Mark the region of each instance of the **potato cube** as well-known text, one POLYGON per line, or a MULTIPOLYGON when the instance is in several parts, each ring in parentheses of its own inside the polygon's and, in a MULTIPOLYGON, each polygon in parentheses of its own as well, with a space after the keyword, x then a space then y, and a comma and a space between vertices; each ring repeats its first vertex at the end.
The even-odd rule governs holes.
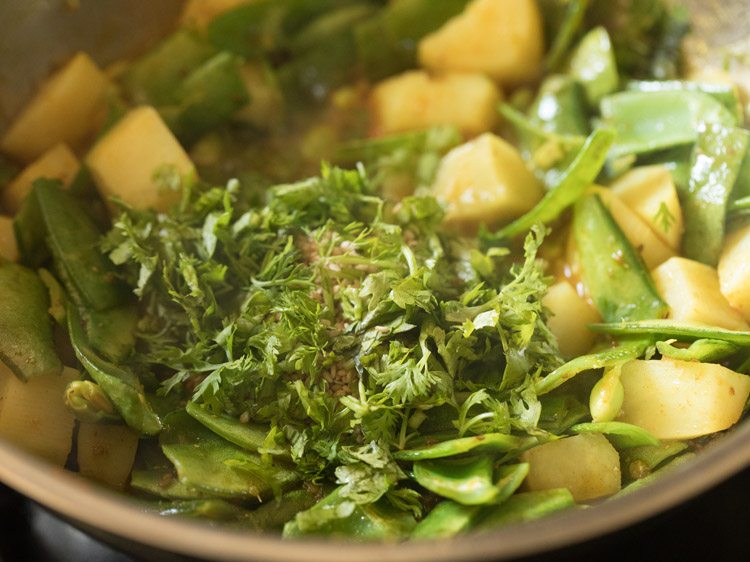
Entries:
POLYGON ((472 0, 462 13, 451 19, 439 29, 423 38, 418 45, 418 57, 422 66, 433 71, 449 71, 480 72, 488 75, 503 85, 513 85, 535 80, 540 74, 544 49, 542 22, 537 3, 533 0, 472 0))
POLYGON ((438 125, 451 125, 456 127, 467 137, 491 130, 497 121, 497 104, 501 98, 501 93, 490 79, 480 74, 452 73, 434 77, 423 71, 409 71, 388 79, 375 86, 371 94, 370 101, 373 135, 385 135, 400 132, 423 129, 438 125))
POLYGON ((17 261, 19 258, 19 253, 16 241, 12 217, 0 216, 0 257, 13 262, 17 261))
POLYGON ((750 259, 750 224, 732 232, 726 237, 717 268, 719 277, 721 291, 729 303, 743 315, 746 320, 750 321, 750 259))
POLYGON ((670 307, 669 318, 679 321, 695 322, 732 330, 749 330, 748 324, 739 311, 733 308, 721 292, 717 271, 712 267, 693 260, 680 257, 673 257, 652 271, 652 278, 661 297, 670 307))
POLYGON ((648 268, 654 268, 675 255, 674 251, 659 237, 655 233, 647 223, 630 208, 610 189, 596 188, 595 192, 599 194, 604 204, 634 249, 641 254, 644 262, 648 268))
POLYGON ((622 366, 620 377, 624 390, 624 399, 619 420, 643 427, 658 439, 689 439, 728 429, 738 421, 750 393, 750 377, 737 373, 717 364, 663 359, 646 361, 642 360, 631 361, 622 366))
POLYGON ((50 375, 33 378, 27 382, 23 382, 11 373, 9 369, 0 362, 0 437, 23 449, 45 458, 58 466, 64 466, 71 448, 75 419, 65 406, 63 397, 65 388, 69 382, 80 378, 80 374, 74 369, 64 368, 62 375, 50 375))
POLYGON ((106 95, 109 85, 107 78, 86 53, 78 53, 63 67, 47 80, 13 123, 0 142, 0 150, 24 162, 30 162, 57 144, 64 143, 76 147, 94 133, 99 124, 97 117, 101 115, 106 104, 106 95))
POLYGON ((557 339, 560 351, 565 358, 569 359, 587 352, 593 345, 596 335, 587 328, 588 324, 600 322, 601 318, 598 312, 592 305, 579 295, 570 283, 566 281, 560 281, 549 288, 543 300, 544 306, 549 309, 551 315, 548 321, 548 326, 557 339))
POLYGON ((646 166, 632 169, 613 183, 611 187, 615 194, 644 221, 649 225, 656 234, 676 252, 679 252, 684 226, 683 217, 676 189, 670 172, 665 166, 646 166))
POLYGON ((67 145, 61 143, 51 148, 31 164, 26 167, 22 172, 7 185, 0 196, 0 201, 5 209, 13 214, 17 213, 26 197, 30 192, 36 179, 43 178, 61 180, 66 187, 72 182, 80 167, 80 163, 75 155, 67 145))
POLYGON ((531 491, 535 491, 559 488, 568 488, 577 503, 611 495, 619 491, 621 486, 621 479, 619 454, 603 435, 596 433, 584 433, 579 435, 552 441, 532 448, 521 455, 521 460, 529 463, 529 471, 525 483, 526 488, 531 491))
POLYGON ((182 177, 194 174, 194 166, 186 153, 154 108, 146 105, 129 111, 92 149, 86 159, 95 183, 105 199, 115 196, 137 209, 153 208, 163 211, 168 209, 171 204, 179 199, 181 193, 158 183, 155 174, 163 166, 172 166, 182 177))
POLYGON ((135 457, 139 440, 138 434, 128 427, 123 425, 106 425, 86 423, 81 423, 78 431, 77 450, 78 467, 81 474, 115 488, 122 489, 128 481, 135 457))
POLYGON ((517 217, 529 210, 541 199, 543 192, 542 185, 528 169, 517 150, 511 145, 496 135, 486 133, 471 141, 455 148, 445 155, 440 163, 433 188, 434 195, 446 205, 446 223, 470 233, 476 232, 481 222, 492 227, 517 217))

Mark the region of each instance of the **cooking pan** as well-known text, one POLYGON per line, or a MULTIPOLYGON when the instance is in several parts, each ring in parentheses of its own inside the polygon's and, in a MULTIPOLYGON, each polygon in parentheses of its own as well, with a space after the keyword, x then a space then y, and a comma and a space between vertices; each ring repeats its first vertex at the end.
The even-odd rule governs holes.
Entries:
MULTIPOLYGON (((387 560, 391 562, 498 560, 540 553, 614 532, 686 501, 750 465, 750 420, 746 420, 705 448, 695 459, 672 470, 649 486, 589 508, 559 513, 539 521, 482 534, 456 538, 439 543, 363 544, 322 541, 283 541, 274 536, 240 532, 190 520, 168 519, 145 512, 136 500, 118 495, 66 471, 48 465, 10 445, 0 442, 0 480, 89 532, 138 554, 171 553, 202 559, 237 561, 363 562, 387 560)), ((0 130, 45 74, 67 56, 80 48, 92 52, 102 64, 143 47, 169 28, 181 3, 177 0, 142 1, 135 0, 1 0, 0 17, 6 31, 0 42, 0 130), (70 11, 74 3, 79 9, 70 11)), ((750 53, 750 1, 687 0, 693 22, 693 32, 686 45, 689 67, 696 69, 725 65, 728 55, 750 53)), ((733 72, 747 92, 750 88, 750 71, 732 56, 733 72)))

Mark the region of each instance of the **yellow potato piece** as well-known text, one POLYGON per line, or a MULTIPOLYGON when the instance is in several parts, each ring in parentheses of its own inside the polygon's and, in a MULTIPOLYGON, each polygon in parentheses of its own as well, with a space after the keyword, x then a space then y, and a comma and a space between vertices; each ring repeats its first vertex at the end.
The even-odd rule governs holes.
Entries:
POLYGON ((121 425, 106 425, 86 423, 81 423, 79 427, 77 445, 77 457, 79 470, 82 475, 93 479, 115 488, 122 489, 128 481, 135 457, 139 440, 138 434, 128 427, 121 425))
POLYGON ((63 394, 68 383, 81 377, 75 369, 65 368, 62 375, 51 375, 34 378, 24 383, 12 374, 4 365, 0 362, 0 437, 27 451, 42 457, 59 466, 64 465, 70 451, 75 420, 64 405, 63 394))
POLYGON ((542 302, 551 314, 547 323, 549 328, 557 339, 560 351, 565 358, 569 359, 585 353, 590 349, 594 342, 596 335, 587 328, 588 324, 600 322, 601 318, 598 312, 590 303, 580 296, 568 281, 560 281, 550 287, 542 302))
POLYGON ((746 320, 750 322, 750 258, 750 224, 732 232, 726 237, 717 267, 721 291, 731 306, 738 310, 746 320))
POLYGON ((696 261, 674 256, 651 272, 652 278, 661 297, 670 307, 669 318, 679 321, 695 322, 732 330, 748 330, 749 326, 739 311, 733 308, 721 292, 718 273, 714 268, 696 261))
POLYGON ((71 149, 65 144, 61 143, 53 147, 28 166, 15 178, 5 188, 0 196, 0 201, 4 209, 14 214, 18 212, 24 200, 32 189, 34 181, 40 178, 55 179, 61 180, 65 188, 71 183, 80 168, 80 162, 71 149))
POLYGON ((611 188, 614 193, 645 222, 649 225, 656 235, 660 237, 674 252, 679 252, 684 228, 683 216, 675 186, 670 172, 665 166, 646 166, 632 169, 612 184, 611 188))
POLYGON ((107 78, 86 53, 78 53, 63 67, 54 74, 43 84, 34 98, 28 103, 0 141, 0 150, 24 162, 32 161, 57 144, 64 143, 76 147, 94 133, 101 121, 96 118, 101 115, 106 104, 106 93, 110 83, 107 78))
POLYGON ((465 136, 472 136, 492 129, 498 118, 497 105, 501 98, 501 93, 492 81, 482 74, 455 73, 433 76, 423 71, 409 71, 388 79, 375 86, 370 97, 372 132, 375 136, 428 128, 437 125, 451 125, 457 127, 465 136))
POLYGON ((159 184, 154 174, 164 166, 173 167, 182 177, 194 174, 194 166, 187 154, 154 108, 147 106, 141 106, 130 111, 93 147, 86 159, 95 183, 105 199, 115 196, 137 209, 154 208, 163 212, 180 197, 180 193, 159 184))
POLYGON ((19 258, 19 254, 13 226, 13 218, 5 216, 0 216, 0 257, 13 262, 17 261, 19 258))
POLYGON ((492 227, 517 217, 529 210, 541 199, 543 192, 541 184, 529 170, 518 152, 513 146, 494 134, 486 133, 467 143, 453 149, 441 161, 433 187, 433 194, 446 205, 446 223, 467 232, 476 232, 481 222, 492 227))
POLYGON ((521 455, 521 460, 529 463, 529 472, 525 481, 525 487, 532 491, 560 488, 568 488, 577 503, 611 495, 619 491, 621 486, 621 479, 619 454, 603 435, 596 433, 584 433, 579 435, 565 438, 543 444, 528 450, 521 455))
POLYGON ((532 81, 540 75, 544 48, 542 23, 537 3, 533 0, 473 0, 462 13, 449 20, 443 26, 420 41, 418 48, 418 57, 422 66, 434 71, 449 71, 480 72, 488 75, 503 85, 512 85, 532 81))
POLYGON ((593 191, 599 194, 604 204, 608 209, 613 218, 635 250, 640 253, 647 268, 654 268, 675 255, 674 251, 660 238, 654 232, 649 225, 620 199, 611 189, 597 188, 593 191))
POLYGON ((624 399, 619 420, 643 427, 658 439, 688 439, 710 434, 727 429, 738 421, 750 393, 750 377, 737 373, 717 364, 662 359, 646 361, 642 360, 630 361, 622 367, 620 379, 624 389, 624 399))

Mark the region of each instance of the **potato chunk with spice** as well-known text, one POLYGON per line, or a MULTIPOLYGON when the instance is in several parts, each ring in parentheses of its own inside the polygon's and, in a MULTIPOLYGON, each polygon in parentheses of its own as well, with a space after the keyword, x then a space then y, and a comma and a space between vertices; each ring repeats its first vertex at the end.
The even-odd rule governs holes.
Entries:
POLYGON ((577 502, 585 501, 611 495, 619 491, 621 486, 621 478, 619 454, 603 435, 596 433, 585 433, 549 442, 532 448, 522 454, 521 459, 529 464, 529 471, 525 484, 526 488, 533 491, 561 488, 567 488, 577 502))
POLYGON ((101 122, 98 117, 103 116, 106 105, 106 94, 110 82, 89 56, 84 53, 78 53, 63 67, 47 79, 36 95, 26 106, 0 141, 0 150, 24 162, 30 162, 57 144, 62 142, 75 147, 96 131, 101 122))
POLYGON ((490 130, 497 121, 497 104, 501 98, 500 92, 490 79, 480 74, 455 73, 436 76, 432 76, 423 71, 409 71, 381 82, 373 89, 370 99, 373 135, 382 135, 426 128, 438 125, 451 125, 457 127, 465 136, 471 136, 490 130))
POLYGON ((182 176, 194 174, 194 166, 187 154, 153 107, 142 106, 130 111, 93 147, 86 159, 95 183, 105 199, 116 196, 135 208, 143 209, 152 207, 158 210, 167 210, 171 204, 179 199, 181 193, 161 186, 154 175, 166 166, 171 167, 182 176))
POLYGON ((620 380, 624 389, 624 399, 619 420, 642 427, 658 439, 690 439, 728 429, 738 421, 750 393, 750 377, 737 373, 717 364, 663 359, 659 360, 637 360, 626 363, 621 369, 620 380))
POLYGON ((750 224, 729 233, 725 240, 717 268, 719 277, 721 291, 731 305, 736 309, 740 311, 746 320, 750 321, 750 259, 750 224))
POLYGON ((693 260, 674 256, 652 271, 652 278, 659 293, 670 308, 669 318, 680 321, 696 322, 732 330, 749 330, 748 324, 739 312, 731 306, 721 291, 717 271, 712 267, 693 260))
POLYGON ((488 75, 503 85, 532 81, 539 76, 541 71, 544 42, 541 16, 535 0, 472 0, 462 13, 451 19, 439 29, 422 39, 418 47, 419 61, 424 67, 434 71, 449 71, 480 72, 488 75))
POLYGON ((446 223, 468 233, 476 232, 481 223, 493 227, 519 216, 530 209, 541 199, 543 192, 541 184, 528 169, 517 150, 498 136, 487 133, 450 151, 441 161, 433 187, 433 193, 446 207, 446 223))

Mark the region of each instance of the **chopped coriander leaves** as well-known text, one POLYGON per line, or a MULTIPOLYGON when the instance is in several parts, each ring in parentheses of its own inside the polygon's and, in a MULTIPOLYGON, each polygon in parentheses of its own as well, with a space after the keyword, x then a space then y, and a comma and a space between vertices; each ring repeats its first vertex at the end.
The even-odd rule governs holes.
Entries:
POLYGON ((540 301, 549 286, 536 255, 544 233, 535 229, 526 240, 524 261, 514 264, 506 251, 480 249, 475 242, 446 232, 441 227, 442 209, 431 196, 411 196, 394 205, 376 196, 364 171, 324 167, 319 177, 271 188, 265 207, 250 207, 233 181, 224 189, 187 189, 181 212, 169 215, 125 209, 105 239, 104 246, 141 302, 135 368, 159 374, 159 394, 191 401, 207 412, 251 422, 267 428, 272 450, 287 449, 295 470, 313 479, 342 484, 337 495, 359 505, 381 501, 384 494, 410 495, 399 483, 406 476, 393 459, 393 453, 431 439, 429 425, 420 423, 436 409, 448 409, 449 439, 491 432, 529 434, 537 432, 540 409, 531 376, 552 371, 562 363, 540 301), (365 451, 367 460, 351 460, 365 451))

